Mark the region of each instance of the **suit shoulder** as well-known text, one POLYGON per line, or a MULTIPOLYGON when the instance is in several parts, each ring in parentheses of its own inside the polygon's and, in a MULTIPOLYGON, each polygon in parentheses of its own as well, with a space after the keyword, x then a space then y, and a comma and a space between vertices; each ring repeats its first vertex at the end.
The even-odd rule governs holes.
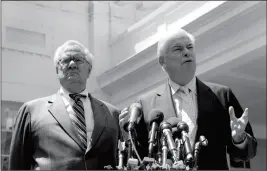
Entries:
MULTIPOLYGON (((29 101, 24 103, 20 108, 18 111, 17 118, 22 118, 18 120, 21 120, 23 118, 31 117, 33 113, 33 112, 37 107, 39 110, 40 106, 41 106, 45 104, 46 102, 47 104, 47 100, 48 100, 53 96, 46 96, 48 97, 43 97, 35 99, 29 101)), ((39 113, 39 112, 40 111, 36 112, 39 113)))
POLYGON ((35 99, 29 101, 24 103, 23 105, 26 106, 31 107, 40 105, 46 103, 52 99, 53 98, 51 97, 55 95, 50 95, 51 96, 42 97, 35 99))
POLYGON ((98 99, 96 100, 98 100, 106 106, 110 112, 111 115, 117 118, 119 117, 119 113, 120 113, 118 108, 111 104, 111 103, 98 99))
POLYGON ((119 124, 119 116, 120 112, 119 109, 110 103, 102 100, 97 99, 99 100, 99 101, 103 103, 103 105, 105 105, 109 111, 109 114, 108 115, 112 117, 110 118, 114 118, 117 124, 119 124))
POLYGON ((118 110, 119 109, 110 103, 102 100, 97 99, 100 101, 109 108, 114 110, 118 110))
POLYGON ((229 97, 233 94, 232 90, 228 87, 224 85, 208 82, 204 82, 204 84, 206 84, 211 90, 223 106, 226 107, 229 101, 229 97))
POLYGON ((149 92, 144 94, 143 94, 139 96, 138 97, 138 101, 144 102, 145 101, 150 101, 154 99, 158 96, 159 96, 161 95, 155 92, 149 92))
POLYGON ((206 84, 213 92, 218 93, 224 93, 229 91, 230 89, 230 88, 224 85, 219 84, 215 83, 208 82, 204 82, 204 84, 206 84))

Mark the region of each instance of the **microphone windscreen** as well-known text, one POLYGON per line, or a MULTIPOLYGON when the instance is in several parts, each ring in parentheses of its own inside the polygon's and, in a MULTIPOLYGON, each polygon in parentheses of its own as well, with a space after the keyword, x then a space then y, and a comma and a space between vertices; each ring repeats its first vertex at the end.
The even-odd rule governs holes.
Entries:
POLYGON ((172 128, 175 127, 177 127, 178 122, 179 124, 179 119, 176 117, 171 117, 166 121, 171 124, 172 128))
POLYGON ((128 131, 128 128, 129 126, 132 127, 132 125, 130 125, 137 121, 137 118, 141 115, 142 111, 142 107, 141 104, 137 103, 134 103, 130 105, 127 116, 126 116, 124 121, 126 121, 123 124, 123 129, 126 131, 128 131), (126 119, 127 117, 127 121, 126 119))
POLYGON ((137 103, 134 103, 130 105, 129 110, 130 112, 133 107, 134 109, 134 107, 139 109, 140 111, 142 108, 141 104, 137 103))
POLYGON ((189 127, 186 122, 182 121, 181 121, 177 124, 177 128, 179 132, 184 131, 188 133, 189 129, 189 127))
POLYGON ((149 113, 148 120, 150 125, 154 122, 158 123, 159 124, 163 121, 164 117, 163 113, 159 110, 158 109, 154 109, 149 113))
POLYGON ((136 122, 137 118, 141 115, 142 108, 140 104, 138 103, 133 103, 129 108, 129 113, 130 117, 129 120, 130 123, 136 122))

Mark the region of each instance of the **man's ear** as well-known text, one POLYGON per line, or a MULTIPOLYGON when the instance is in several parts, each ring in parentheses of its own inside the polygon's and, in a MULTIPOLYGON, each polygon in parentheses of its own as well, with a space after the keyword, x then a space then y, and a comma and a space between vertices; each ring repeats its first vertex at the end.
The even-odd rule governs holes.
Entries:
POLYGON ((162 56, 159 57, 159 62, 162 67, 165 67, 165 64, 164 57, 162 56))
POLYGON ((92 71, 92 66, 90 69, 89 67, 88 74, 88 79, 92 71))
POLYGON ((87 79, 90 77, 91 73, 91 71, 89 69, 87 79))

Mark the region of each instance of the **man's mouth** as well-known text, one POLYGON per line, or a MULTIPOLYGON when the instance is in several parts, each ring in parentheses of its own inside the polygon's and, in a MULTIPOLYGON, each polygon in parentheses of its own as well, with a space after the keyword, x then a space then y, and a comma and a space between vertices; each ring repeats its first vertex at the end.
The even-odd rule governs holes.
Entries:
POLYGON ((186 60, 182 63, 186 63, 194 61, 190 59, 188 60, 186 60))
POLYGON ((78 75, 78 73, 76 72, 69 72, 68 75, 78 75))

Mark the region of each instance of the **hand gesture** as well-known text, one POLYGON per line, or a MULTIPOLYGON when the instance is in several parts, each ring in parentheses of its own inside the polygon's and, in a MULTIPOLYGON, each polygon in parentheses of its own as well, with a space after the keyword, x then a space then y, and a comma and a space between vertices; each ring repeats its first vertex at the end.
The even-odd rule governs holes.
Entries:
POLYGON ((120 127, 124 129, 124 127, 126 127, 130 116, 129 115, 128 108, 124 108, 121 112, 119 116, 119 123, 120 127))
POLYGON ((229 108, 230 120, 231 133, 232 137, 235 142, 241 142, 245 135, 246 135, 244 131, 248 122, 248 108, 246 108, 244 112, 240 118, 236 118, 235 114, 234 109, 231 105, 229 108))

